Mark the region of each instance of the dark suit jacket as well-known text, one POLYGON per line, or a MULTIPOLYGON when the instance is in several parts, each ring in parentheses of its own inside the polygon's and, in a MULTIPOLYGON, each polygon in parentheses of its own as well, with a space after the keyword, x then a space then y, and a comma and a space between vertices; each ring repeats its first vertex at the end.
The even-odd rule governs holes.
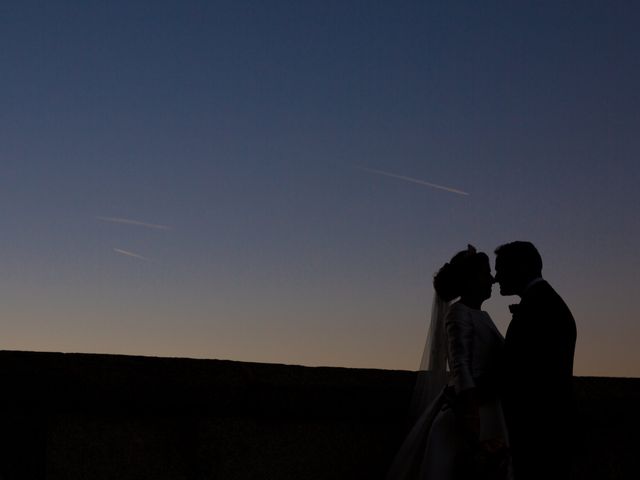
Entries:
POLYGON ((527 471, 534 471, 536 465, 541 468, 546 461, 556 461, 558 456, 568 457, 567 448, 573 426, 573 362, 576 338, 576 326, 573 316, 564 301, 546 281, 540 281, 532 286, 525 292, 519 305, 515 306, 512 320, 506 333, 503 352, 502 399, 513 452, 516 475, 523 470, 522 463, 526 464, 527 471), (527 465, 532 461, 535 465, 527 465))

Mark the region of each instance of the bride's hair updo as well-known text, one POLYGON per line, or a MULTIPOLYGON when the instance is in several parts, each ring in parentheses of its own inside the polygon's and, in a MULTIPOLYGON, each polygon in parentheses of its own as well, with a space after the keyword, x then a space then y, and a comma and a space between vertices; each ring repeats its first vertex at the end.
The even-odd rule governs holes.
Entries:
POLYGON ((436 292, 442 299, 448 302, 462 295, 463 290, 469 278, 476 270, 485 265, 489 261, 488 257, 485 253, 479 252, 472 245, 468 245, 468 249, 457 253, 449 262, 444 264, 439 270, 434 277, 433 285, 436 292))

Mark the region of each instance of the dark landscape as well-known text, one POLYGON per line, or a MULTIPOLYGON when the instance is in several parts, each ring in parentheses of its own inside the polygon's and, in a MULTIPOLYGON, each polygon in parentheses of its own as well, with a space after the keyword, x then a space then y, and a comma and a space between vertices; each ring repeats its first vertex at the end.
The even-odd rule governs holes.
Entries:
MULTIPOLYGON (((408 427, 406 416, 415 376, 415 372, 382 370, 295 366, 227 361, 89 354, 73 354, 2 351, 0 357, 3 385, 3 423, 2 468, 5 479, 173 479, 381 479, 408 427)), ((637 431, 640 424, 640 379, 593 377, 575 377, 575 386, 579 409, 580 430, 575 448, 577 459, 574 479, 635 479, 640 468, 637 431)))

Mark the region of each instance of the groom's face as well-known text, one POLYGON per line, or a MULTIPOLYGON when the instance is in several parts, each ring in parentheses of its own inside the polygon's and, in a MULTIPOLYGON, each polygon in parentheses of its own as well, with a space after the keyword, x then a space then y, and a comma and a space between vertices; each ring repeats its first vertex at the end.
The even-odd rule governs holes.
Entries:
POLYGON ((495 280, 499 285, 501 295, 506 296, 515 295, 517 288, 517 273, 505 263, 504 259, 499 256, 496 258, 495 269, 495 280))

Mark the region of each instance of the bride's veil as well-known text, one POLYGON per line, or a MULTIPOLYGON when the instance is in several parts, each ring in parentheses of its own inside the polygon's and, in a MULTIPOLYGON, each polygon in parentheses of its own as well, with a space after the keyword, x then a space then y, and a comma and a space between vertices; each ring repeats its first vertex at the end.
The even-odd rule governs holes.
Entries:
POLYGON ((410 416, 415 420, 439 394, 446 385, 448 380, 448 370, 447 366, 448 346, 445 323, 445 319, 451 302, 445 301, 434 291, 430 322, 426 341, 417 377, 410 408, 410 416))

